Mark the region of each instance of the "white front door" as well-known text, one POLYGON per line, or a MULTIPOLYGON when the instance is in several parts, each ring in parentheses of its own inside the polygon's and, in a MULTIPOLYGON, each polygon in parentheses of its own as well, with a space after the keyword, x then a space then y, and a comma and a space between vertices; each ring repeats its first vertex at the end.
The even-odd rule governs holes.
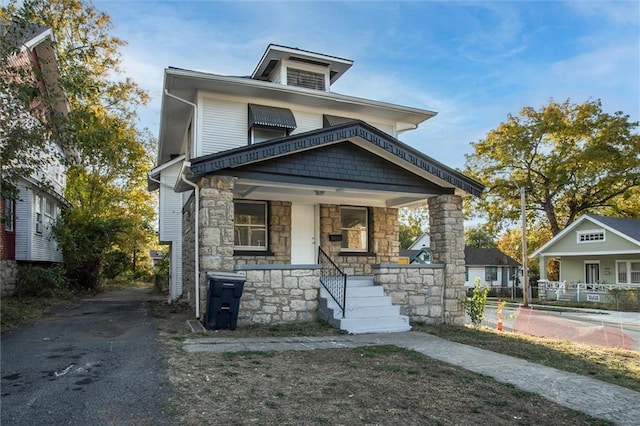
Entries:
POLYGON ((317 232, 317 208, 313 205, 292 204, 291 209, 291 232, 292 236, 291 253, 291 264, 317 264, 316 236, 317 232))

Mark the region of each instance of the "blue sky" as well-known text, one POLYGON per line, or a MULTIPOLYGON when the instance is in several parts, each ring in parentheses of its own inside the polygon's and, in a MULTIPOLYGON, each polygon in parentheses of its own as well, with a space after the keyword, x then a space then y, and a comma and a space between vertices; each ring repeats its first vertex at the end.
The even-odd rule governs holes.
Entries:
POLYGON ((148 91, 152 99, 148 107, 140 110, 141 126, 149 128, 154 135, 158 133, 163 71, 169 66, 229 75, 250 75, 269 42, 355 60, 354 65, 332 88, 333 92, 437 111, 438 115, 424 123, 417 130, 401 134, 401 140, 449 166, 463 168, 465 154, 472 153, 470 143, 484 138, 487 133, 524 106, 541 107, 551 99, 579 103, 592 99, 601 99, 606 112, 622 111, 636 121, 640 119, 640 1, 634 1, 410 1, 296 2, 94 0, 96 8, 109 14, 114 25, 112 33, 129 43, 122 51, 125 72, 148 91))

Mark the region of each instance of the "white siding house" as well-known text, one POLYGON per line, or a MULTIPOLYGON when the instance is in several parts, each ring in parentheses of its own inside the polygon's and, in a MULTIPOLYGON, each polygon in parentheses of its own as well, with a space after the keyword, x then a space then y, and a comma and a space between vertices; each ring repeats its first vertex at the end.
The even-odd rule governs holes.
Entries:
MULTIPOLYGON (((387 289, 397 299, 421 305, 404 307, 401 315, 390 306, 386 319, 372 318, 345 326, 347 330, 407 331, 409 314, 421 320, 460 322, 465 318, 457 301, 464 291, 462 195, 480 195, 484 186, 396 139, 404 132, 414 129, 437 113, 428 110, 332 93, 331 86, 354 64, 351 60, 272 44, 268 46, 250 78, 226 76, 176 68, 165 69, 157 165, 150 175, 149 190, 159 190, 160 242, 171 246, 171 299, 183 297, 193 305, 196 317, 203 320, 209 272, 243 275, 246 279, 245 294, 240 305, 241 320, 247 323, 268 323, 310 320, 320 315, 318 296, 324 290, 332 292, 321 271, 330 263, 318 259, 330 259, 337 271, 373 285, 374 277, 380 287, 408 283, 392 274, 406 274, 384 265, 397 265, 399 254, 398 215, 399 207, 429 204, 432 229, 436 229, 432 264, 403 266, 417 269, 410 274, 432 284, 425 290, 410 284, 409 288, 387 289), (423 297, 426 290, 442 296, 445 283, 448 287, 445 297, 423 297), (447 304, 431 309, 426 304, 447 304)), ((332 296, 343 312, 346 305, 332 296)))
MULTIPOLYGON (((9 227, 4 225, 0 226, 0 277, 4 294, 5 286, 12 287, 15 276, 7 277, 3 275, 3 271, 17 268, 7 262, 59 263, 63 261, 62 254, 51 233, 52 226, 64 208, 69 206, 63 195, 66 183, 66 168, 61 160, 66 154, 55 141, 48 141, 38 154, 39 160, 45 165, 28 176, 22 176, 15 182, 11 182, 17 188, 18 196, 15 200, 4 200, 5 213, 8 207, 12 212, 12 222, 9 227)), ((24 79, 22 72, 26 71, 33 76, 33 83, 36 95, 30 105, 30 117, 20 121, 20 125, 27 127, 39 122, 44 123, 53 114, 64 116, 68 114, 69 107, 61 85, 52 29, 35 25, 19 26, 0 22, 0 30, 3 34, 3 42, 16 43, 17 54, 8 61, 14 67, 15 75, 11 74, 2 77, 24 79)))

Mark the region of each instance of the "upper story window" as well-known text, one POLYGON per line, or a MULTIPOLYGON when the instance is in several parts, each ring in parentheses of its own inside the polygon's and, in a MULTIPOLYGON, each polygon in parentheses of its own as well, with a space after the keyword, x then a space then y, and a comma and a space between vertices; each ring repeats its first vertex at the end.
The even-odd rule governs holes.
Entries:
POLYGON ((287 85, 307 88, 316 90, 325 91, 326 89, 325 78, 325 74, 288 67, 287 70, 287 85))
POLYGON ((35 216, 35 232, 40 235, 43 231, 43 204, 44 200, 42 196, 36 195, 34 200, 35 216))
POLYGON ((296 128, 296 122, 292 112, 288 109, 254 104, 249 104, 248 107, 249 144, 252 144, 287 136, 296 128))
POLYGON ((367 207, 341 207, 341 226, 342 242, 341 251, 358 252, 367 252, 369 239, 369 212, 367 207))
POLYGON ((577 231, 577 243, 600 242, 605 241, 605 232, 602 228, 598 230, 577 231))
POLYGON ((14 201, 10 199, 4 199, 4 213, 2 218, 6 232, 13 232, 14 230, 15 217, 14 206, 14 201))
POLYGON ((268 206, 267 202, 255 201, 234 201, 234 248, 238 250, 267 251, 268 243, 268 231, 267 227, 268 221, 268 206))
POLYGON ((47 199, 45 201, 45 213, 47 217, 54 218, 56 217, 56 210, 55 205, 51 200, 47 199))

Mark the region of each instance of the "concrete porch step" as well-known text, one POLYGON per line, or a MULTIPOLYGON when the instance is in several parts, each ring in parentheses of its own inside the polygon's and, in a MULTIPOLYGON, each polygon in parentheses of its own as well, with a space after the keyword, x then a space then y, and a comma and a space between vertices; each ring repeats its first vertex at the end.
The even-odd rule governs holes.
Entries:
POLYGON ((321 287, 319 297, 318 317, 329 322, 334 326, 353 334, 402 332, 411 330, 408 316, 400 315, 400 307, 393 305, 391 297, 384 295, 384 287, 374 285, 373 278, 365 276, 348 276, 347 281, 347 294, 345 318, 342 318, 342 310, 325 289, 321 287))
POLYGON ((360 287, 374 286, 374 280, 372 276, 347 276, 347 288, 360 287))
POLYGON ((362 318, 358 319, 352 318, 341 319, 340 328, 352 334, 382 333, 399 332, 405 332, 410 330, 409 320, 407 316, 398 315, 393 317, 384 317, 362 318))

